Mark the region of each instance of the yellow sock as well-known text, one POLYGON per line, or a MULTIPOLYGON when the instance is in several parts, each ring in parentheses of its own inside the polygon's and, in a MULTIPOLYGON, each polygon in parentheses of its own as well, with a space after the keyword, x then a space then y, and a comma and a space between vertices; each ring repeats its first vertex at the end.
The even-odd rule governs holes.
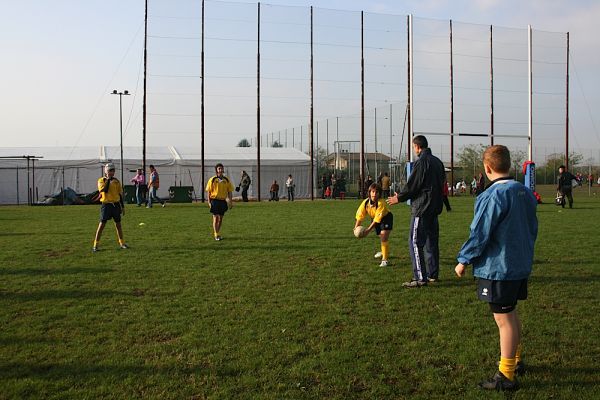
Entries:
POLYGON ((123 245, 125 243, 124 239, 118 239, 119 245, 123 245))
POLYGON ((94 239, 93 246, 94 247, 98 247, 99 243, 99 241, 95 240, 94 239))
POLYGON ((519 343, 516 351, 515 358, 517 365, 521 360, 522 344, 520 343, 519 343))
POLYGON ((389 243, 387 242, 381 242, 381 246, 382 260, 388 260, 389 248, 389 243))
POLYGON ((499 368, 500 372, 506 377, 510 380, 513 381, 515 377, 516 359, 514 358, 511 359, 507 358, 501 357, 499 368))

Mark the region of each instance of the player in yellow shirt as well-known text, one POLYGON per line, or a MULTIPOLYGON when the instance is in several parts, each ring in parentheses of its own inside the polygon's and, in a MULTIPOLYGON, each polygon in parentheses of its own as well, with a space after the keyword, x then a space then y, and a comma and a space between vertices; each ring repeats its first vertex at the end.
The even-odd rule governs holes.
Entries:
POLYGON ((393 227, 393 214, 388 210, 386 202, 381 198, 382 190, 380 186, 376 184, 371 184, 368 188, 368 197, 360 205, 356 213, 356 219, 355 228, 361 225, 363 220, 368 216, 373 220, 364 232, 363 237, 369 234, 374 228, 381 241, 381 252, 375 253, 375 258, 383 258, 379 267, 384 267, 388 266, 389 247, 388 246, 389 236, 393 227))
POLYGON ((115 176, 115 166, 111 163, 107 163, 104 168, 105 175, 98 179, 98 189, 100 193, 101 210, 100 211, 100 221, 96 233, 93 245, 93 252, 98 252, 101 235, 108 220, 113 219, 116 227, 119 245, 122 250, 128 248, 124 241, 121 223, 121 215, 125 214, 123 198, 123 189, 120 181, 115 176))
POLYGON ((208 181, 205 189, 208 195, 208 200, 210 208, 210 211, 213 215, 213 235, 216 241, 223 240, 220 234, 220 230, 225 212, 229 209, 233 207, 232 199, 233 185, 229 179, 224 174, 224 167, 220 162, 215 166, 216 176, 211 177, 208 181))

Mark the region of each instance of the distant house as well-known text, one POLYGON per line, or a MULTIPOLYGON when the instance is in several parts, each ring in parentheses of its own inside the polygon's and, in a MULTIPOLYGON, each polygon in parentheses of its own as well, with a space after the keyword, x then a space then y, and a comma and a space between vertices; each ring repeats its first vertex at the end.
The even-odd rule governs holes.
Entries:
MULTIPOLYGON (((326 156, 325 161, 328 169, 341 171, 350 177, 358 177, 360 172, 360 153, 356 152, 340 152, 338 153, 331 153, 326 156)), ((395 160, 382 153, 365 153, 365 174, 371 175, 374 179, 377 174, 390 171, 390 161, 394 162, 395 160)))

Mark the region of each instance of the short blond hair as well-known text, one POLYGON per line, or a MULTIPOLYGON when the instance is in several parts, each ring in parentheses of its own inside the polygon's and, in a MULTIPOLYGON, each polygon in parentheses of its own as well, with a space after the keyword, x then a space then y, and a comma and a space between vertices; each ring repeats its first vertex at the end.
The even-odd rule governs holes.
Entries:
POLYGON ((510 153, 507 147, 502 145, 493 145, 486 149, 483 155, 483 163, 488 165, 494 172, 503 173, 509 172, 511 165, 510 153))

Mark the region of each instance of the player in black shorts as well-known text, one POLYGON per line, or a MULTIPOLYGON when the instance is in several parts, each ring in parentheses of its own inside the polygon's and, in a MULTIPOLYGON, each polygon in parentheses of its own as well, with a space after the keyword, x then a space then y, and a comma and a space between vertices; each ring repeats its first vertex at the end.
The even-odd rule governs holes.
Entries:
POLYGON ((524 371, 521 355, 522 325, 516 308, 518 300, 526 300, 528 279, 532 270, 534 248, 538 227, 536 212, 537 201, 531 190, 509 176, 511 164, 509 150, 504 146, 490 146, 484 153, 483 162, 485 172, 491 183, 477 198, 475 205, 475 213, 471 227, 470 237, 464 244, 459 253, 455 272, 460 277, 464 275, 466 265, 473 264, 473 275, 478 278, 478 299, 488 302, 499 330, 501 355, 498 370, 492 378, 479 384, 481 388, 492 390, 515 390, 519 388, 515 374, 524 371))

